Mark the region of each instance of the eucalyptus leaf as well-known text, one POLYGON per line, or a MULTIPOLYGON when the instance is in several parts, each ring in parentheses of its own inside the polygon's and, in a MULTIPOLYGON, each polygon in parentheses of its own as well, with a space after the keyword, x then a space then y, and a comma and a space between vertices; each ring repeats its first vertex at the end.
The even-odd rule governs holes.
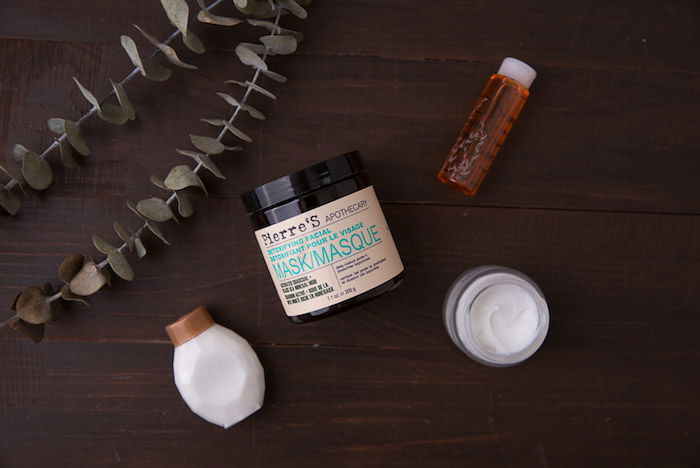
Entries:
POLYGON ((134 245, 137 255, 138 258, 143 258, 147 253, 147 251, 142 241, 138 236, 134 240, 134 245))
POLYGON ((234 107, 239 107, 240 105, 238 101, 233 97, 230 95, 225 93, 217 92, 216 94, 220 97, 230 105, 234 107))
POLYGON ((20 144, 14 144, 12 150, 14 159, 17 163, 21 163, 26 153, 31 152, 31 150, 20 144))
POLYGON ((133 233, 129 230, 117 222, 114 222, 113 228, 115 232, 118 236, 129 249, 130 251, 133 250, 134 242, 132 237, 133 233))
POLYGON ((164 180, 158 176, 154 175, 151 175, 150 178, 151 183, 161 189, 170 191, 171 190, 167 188, 164 183, 164 180))
POLYGON ((75 276, 81 269, 83 265, 84 259, 83 255, 79 254, 73 254, 65 258, 60 265, 58 271, 58 275, 60 279, 66 283, 70 283, 75 276))
POLYGON ((294 0, 276 0, 277 3, 283 7, 288 10, 295 16, 301 19, 307 19, 308 15, 307 11, 294 0))
POLYGON ((194 213, 194 209, 192 204, 187 196, 183 193, 179 191, 176 191, 175 194, 178 204, 178 211, 180 215, 184 218, 190 217, 194 213))
POLYGON ((128 208, 141 218, 143 218, 143 217, 139 212, 137 208, 135 203, 131 200, 127 200, 126 204, 128 208))
POLYGON ((5 188, 4 186, 0 185, 0 205, 9 215, 13 216, 20 210, 21 206, 21 202, 17 196, 13 193, 5 188))
POLYGON ((102 237, 95 233, 92 237, 93 244, 98 251, 104 254, 108 254, 117 248, 113 246, 107 241, 102 237))
POLYGON ((186 35, 188 30, 189 8, 187 2, 184 0, 160 0, 162 6, 165 11, 168 18, 173 26, 174 26, 184 35, 186 35))
POLYGON ((220 179, 225 180, 226 178, 221 172, 218 167, 211 159, 209 155, 205 154, 201 154, 196 157, 198 162, 199 162, 216 177, 220 179))
POLYGON ((215 138, 210 137, 206 136, 194 135, 190 134, 190 139, 193 145, 199 150, 209 154, 218 154, 223 152, 226 150, 226 146, 221 143, 220 141, 215 138))
POLYGON ((275 16, 276 10, 271 6, 271 2, 266 1, 258 2, 254 0, 234 0, 234 4, 238 10, 246 14, 261 18, 270 18, 275 16))
POLYGON ((203 44, 199 38, 195 34, 188 30, 188 33, 182 36, 183 42, 187 48, 194 52, 198 54, 205 54, 206 50, 203 44))
POLYGON ((242 21, 236 18, 232 17, 226 17, 213 14, 203 9, 197 13, 197 18, 200 22, 222 26, 234 26, 241 23, 242 21))
POLYGON ((60 294, 62 299, 67 300, 65 301, 79 302, 88 307, 91 305, 90 300, 86 297, 79 296, 74 294, 70 291, 70 287, 68 285, 64 285, 60 290, 60 294))
POLYGON ((232 124, 227 121, 226 120, 225 125, 225 126, 229 132, 230 132, 237 137, 244 141, 249 142, 253 142, 252 138, 236 127, 232 124))
POLYGON ((225 119, 211 118, 204 118, 199 120, 213 126, 220 127, 224 126, 225 119))
POLYGON ((151 61, 143 65, 146 73, 145 77, 151 80, 159 82, 167 81, 170 77, 172 73, 172 70, 166 67, 161 66, 151 61))
POLYGON ((242 63, 246 65, 251 66, 257 69, 266 70, 268 69, 267 65, 263 59, 249 48, 243 44, 239 44, 235 49, 236 54, 242 63))
POLYGON ((265 120, 266 118, 264 114, 255 108, 251 106, 246 104, 241 108, 245 111, 248 112, 251 117, 258 120, 265 120))
POLYGON ((101 110, 97 112, 98 116, 102 119, 112 124, 121 125, 125 123, 129 120, 128 116, 121 107, 111 103, 107 103, 102 106, 101 110))
POLYGON ((254 43, 242 42, 239 45, 251 50, 255 53, 259 55, 264 55, 267 51, 268 55, 274 55, 274 53, 267 48, 262 44, 258 43, 254 43))
POLYGON ((86 88, 80 83, 76 77, 72 77, 74 81, 78 87, 80 91, 85 98, 93 107, 99 111, 101 108, 99 101, 94 95, 91 91, 86 88))
POLYGON ((269 91, 263 88, 255 83, 248 81, 243 82, 235 80, 228 80, 224 83, 234 84, 246 88, 251 88, 257 92, 265 96, 275 100, 277 99, 275 95, 269 91))
POLYGON ((10 327, 14 329, 22 332, 26 335, 35 343, 39 343, 43 339, 45 327, 44 324, 32 324, 17 317, 9 323, 10 327))
POLYGON ((294 37, 298 42, 302 42, 304 40, 304 36, 301 32, 283 28, 270 21, 250 19, 246 21, 253 26, 259 27, 263 27, 267 29, 275 34, 284 35, 288 35, 294 37))
POLYGON ((174 215, 169 205, 163 200, 157 197, 147 198, 149 199, 140 200, 137 204, 137 209, 144 217, 157 222, 164 222, 170 220, 174 215))
POLYGON ((171 245, 169 241, 165 238, 163 234, 159 224, 150 220, 146 220, 146 225, 149 230, 157 237, 163 242, 167 245, 171 245))
POLYGON ((277 35, 267 35, 259 38, 262 43, 276 53, 276 54, 285 55, 293 54, 297 49, 297 42, 295 38, 291 36, 277 35))
POLYGON ((69 142, 65 139, 60 141, 59 146, 61 162, 63 166, 69 169, 74 169, 77 165, 77 161, 74 154, 71 146, 69 142))
POLYGON ((109 253, 107 257, 108 262, 113 271, 121 278, 127 281, 132 281, 134 278, 134 273, 132 268, 126 259, 126 258, 120 251, 114 250, 109 253))
POLYGON ((140 27, 135 24, 133 26, 153 45, 159 49, 164 55, 167 60, 177 66, 184 68, 193 70, 198 68, 196 66, 183 62, 179 57, 174 49, 170 46, 162 43, 155 37, 148 33, 140 27))
POLYGON ((17 300, 15 305, 18 317, 27 322, 33 324, 42 324, 48 322, 52 317, 52 313, 51 306, 45 293, 38 286, 30 286, 21 293, 17 300))
POLYGON ((188 165, 179 165, 172 168, 165 180, 164 183, 167 188, 171 190, 181 190, 193 186, 200 186, 201 181, 188 165))
POLYGON ((145 76, 147 75, 143 62, 140 57, 139 53, 138 48, 135 42, 130 36, 126 35, 121 35, 120 38, 121 44, 124 49, 132 62, 139 70, 142 75, 145 76))
POLYGON ((58 118, 52 118, 47 121, 47 125, 50 130, 60 135, 65 133, 68 140, 72 147, 79 153, 84 156, 88 156, 90 152, 88 147, 83 137, 79 126, 77 123, 70 120, 58 118))
POLYGON ((72 279, 69 284, 69 288, 72 293, 82 296, 88 296, 93 294, 100 290, 107 282, 107 277, 97 266, 93 261, 89 261, 84 264, 80 270, 72 279))
POLYGON ((127 117, 131 121, 135 120, 136 116, 135 109, 132 104, 122 84, 110 81, 114 90, 117 98, 121 106, 123 112, 127 117))
POLYGON ((0 170, 1 170, 12 179, 17 181, 19 183, 24 185, 25 181, 20 168, 13 164, 4 164, 0 163, 0 170))
POLYGON ((53 176, 52 170, 49 164, 37 154, 32 152, 28 152, 23 159, 22 166, 22 174, 28 185, 36 190, 44 190, 51 184, 53 176))

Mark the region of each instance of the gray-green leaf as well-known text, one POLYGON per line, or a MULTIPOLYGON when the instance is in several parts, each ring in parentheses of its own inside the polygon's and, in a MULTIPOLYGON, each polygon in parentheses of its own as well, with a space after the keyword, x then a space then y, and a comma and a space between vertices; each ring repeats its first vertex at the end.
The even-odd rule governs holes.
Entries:
POLYGON ((150 178, 151 183, 159 188, 163 189, 164 190, 169 190, 165 185, 163 179, 158 176, 154 175, 151 175, 150 178))
POLYGON ((120 38, 121 44, 124 49, 132 62, 139 70, 143 76, 146 76, 147 74, 142 61, 139 54, 138 48, 135 42, 130 36, 126 35, 121 35, 120 38))
POLYGON ((163 53, 167 60, 176 65, 183 68, 190 69, 197 69, 197 67, 193 65, 183 62, 179 57, 174 49, 170 46, 162 43, 156 38, 138 26, 134 24, 134 26, 150 43, 156 47, 163 53))
POLYGON ((213 126, 220 127, 224 126, 224 119, 212 118, 204 118, 199 120, 213 126))
POLYGON ((170 245, 170 243, 164 236, 160 228, 159 224, 150 220, 146 220, 146 224, 147 228, 163 242, 167 245, 170 245))
POLYGON ((135 203, 131 200, 127 200, 126 203, 127 207, 138 216, 141 218, 143 218, 143 217, 139 212, 137 208, 135 203))
POLYGON ((129 120, 128 115, 123 111, 122 107, 109 103, 105 103, 102 107, 97 113, 100 118, 112 124, 121 125, 125 123, 129 120))
POLYGON ((115 83, 110 80, 110 84, 111 83, 122 109, 122 110, 129 120, 135 120, 136 115, 135 110, 123 87, 120 83, 115 83))
POLYGON ((213 14, 203 9, 197 13, 197 18, 200 22, 222 26, 234 26, 241 23, 242 21, 236 18, 230 17, 226 17, 213 14))
POLYGON ((171 208, 162 198, 153 197, 148 199, 140 200, 137 204, 137 210, 144 217, 157 222, 164 222, 170 220, 174 215, 171 208))
POLYGON ((304 8, 299 5, 296 1, 292 0, 276 0, 278 4, 291 12, 295 16, 301 19, 306 19, 308 16, 308 14, 304 8))
POLYGON ((70 287, 68 285, 64 285, 60 290, 61 298, 67 301, 79 302, 83 304, 88 307, 90 306, 90 301, 88 298, 80 296, 74 294, 70 291, 70 287))
POLYGON ((104 254, 108 254, 117 249, 102 237, 95 233, 92 237, 93 244, 98 251, 104 254))
POLYGON ((200 182, 201 182, 197 176, 188 165, 179 165, 172 168, 165 180, 164 183, 167 188, 171 190, 181 190, 188 187, 195 186, 200 186, 200 182))
POLYGON ((47 121, 48 128, 55 133, 61 135, 65 133, 72 147, 79 153, 84 156, 89 155, 90 151, 83 137, 79 126, 77 123, 70 120, 58 118, 52 118, 47 121))
POLYGON ((194 213, 194 209, 188 197, 183 193, 176 191, 175 193, 178 204, 178 211, 180 215, 184 218, 190 217, 194 213))
POLYGON ((70 144, 66 139, 60 141, 59 146, 61 162, 66 168, 71 169, 75 168, 77 165, 77 161, 74 154, 70 144))
POLYGON ((101 108, 99 101, 94 95, 91 91, 86 88, 80 83, 76 77, 73 77, 73 79, 82 94, 85 98, 93 107, 99 111, 101 108))
POLYGON ((270 70, 263 70, 262 73, 273 80, 282 83, 286 83, 288 79, 284 76, 280 74, 270 70))
POLYGON ((52 316, 51 304, 49 303, 45 294, 38 286, 31 286, 24 290, 17 299, 15 306, 18 316, 23 320, 32 324, 42 324, 51 320, 52 316))
POLYGON ((235 80, 228 80, 224 83, 234 84, 246 88, 251 88, 257 92, 263 95, 272 99, 277 99, 275 95, 269 91, 263 88, 255 83, 248 81, 243 82, 235 80))
POLYGON ((20 144, 15 144, 12 149, 13 155, 14 158, 17 163, 21 163, 23 158, 26 153, 31 152, 31 150, 20 144))
POLYGON ((183 35, 182 38, 184 45, 192 51, 198 54, 205 54, 206 50, 203 44, 199 38, 195 34, 188 30, 187 34, 183 35))
POLYGON ((36 190, 44 190, 51 184, 53 175, 50 165, 36 153, 28 152, 23 159, 22 166, 22 174, 28 185, 36 190))
POLYGON ((249 48, 244 45, 240 44, 235 48, 235 53, 243 64, 254 67, 254 68, 263 70, 267 70, 267 65, 263 59, 249 48))
POLYGON ((151 61, 143 65, 146 73, 146 78, 151 79, 149 80, 160 82, 167 81, 170 77, 172 73, 172 70, 166 67, 157 64, 151 61))
POLYGON ((21 184, 24 184, 25 182, 20 168, 13 164, 4 164, 0 163, 0 169, 7 175, 21 184))
POLYGON ((107 259, 109 264, 112 269, 118 276, 127 281, 132 281, 134 278, 134 274, 133 270, 123 254, 116 250, 114 250, 108 253, 107 259))
POLYGON ((186 35, 188 30, 189 8, 187 2, 184 0, 160 0, 163 7, 172 25, 176 27, 183 35, 186 35))
POLYGON ((21 203, 19 199, 15 194, 8 190, 3 186, 0 185, 0 206, 8 213, 13 216, 19 211, 21 207, 21 203))
POLYGON ((274 52, 278 54, 285 55, 293 54, 297 49, 297 42, 295 38, 291 36, 277 35, 268 35, 260 37, 260 41, 274 52))
POLYGON ((244 141, 249 142, 253 142, 252 138, 239 129, 237 128, 227 121, 225 123, 227 130, 237 137, 244 141))
POLYGON ((226 150, 226 146, 222 144, 219 140, 211 137, 196 135, 190 135, 191 143, 199 150, 209 154, 217 154, 221 153, 226 150))
POLYGON ((58 271, 58 275, 60 279, 66 283, 70 283, 70 282, 76 275, 81 269, 83 265, 84 259, 83 255, 79 254, 73 254, 65 258, 60 265, 58 271))
POLYGON ((134 239, 134 244, 138 259, 139 258, 143 258, 147 253, 147 251, 142 241, 139 237, 138 237, 134 239))
POLYGON ((134 241, 132 237, 132 232, 115 221, 113 226, 115 231, 118 236, 129 249, 129 250, 133 250, 134 241))
POLYGON ((70 290, 72 293, 82 296, 87 296, 93 294, 101 289, 107 283, 107 277, 97 266, 93 261, 90 261, 85 263, 77 274, 72 279, 69 284, 70 290))

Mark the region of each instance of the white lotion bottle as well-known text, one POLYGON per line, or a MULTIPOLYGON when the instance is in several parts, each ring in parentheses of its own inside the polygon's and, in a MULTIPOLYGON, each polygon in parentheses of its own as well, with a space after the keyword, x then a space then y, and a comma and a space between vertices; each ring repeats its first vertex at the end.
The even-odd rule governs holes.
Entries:
POLYGON ((181 395, 191 410, 196 414, 211 423, 227 428, 241 421, 262 407, 265 389, 264 370, 256 354, 247 341, 231 330, 216 323, 205 308, 201 306, 166 327, 166 331, 175 347, 173 364, 174 380, 181 395))

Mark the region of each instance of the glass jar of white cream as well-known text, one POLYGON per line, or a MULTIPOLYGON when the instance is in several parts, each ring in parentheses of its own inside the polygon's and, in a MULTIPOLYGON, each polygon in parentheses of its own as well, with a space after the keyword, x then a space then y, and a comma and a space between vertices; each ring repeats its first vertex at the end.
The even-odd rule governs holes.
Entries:
POLYGON ((532 279, 520 272, 504 267, 489 265, 470 269, 457 278, 448 291, 443 308, 445 326, 453 342, 466 354, 476 361, 487 366, 502 367, 519 364, 534 354, 543 343, 549 329, 549 311, 544 295, 532 279))

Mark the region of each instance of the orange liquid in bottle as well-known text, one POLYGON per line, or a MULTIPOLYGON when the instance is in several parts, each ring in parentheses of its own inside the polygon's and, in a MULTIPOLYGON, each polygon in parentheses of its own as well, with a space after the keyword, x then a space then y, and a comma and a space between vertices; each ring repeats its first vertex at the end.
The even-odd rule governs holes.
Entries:
POLYGON ((438 180, 469 196, 475 195, 513 124, 520 113, 529 95, 529 89, 518 81, 502 74, 493 74, 482 92, 473 111, 438 174, 438 180))

